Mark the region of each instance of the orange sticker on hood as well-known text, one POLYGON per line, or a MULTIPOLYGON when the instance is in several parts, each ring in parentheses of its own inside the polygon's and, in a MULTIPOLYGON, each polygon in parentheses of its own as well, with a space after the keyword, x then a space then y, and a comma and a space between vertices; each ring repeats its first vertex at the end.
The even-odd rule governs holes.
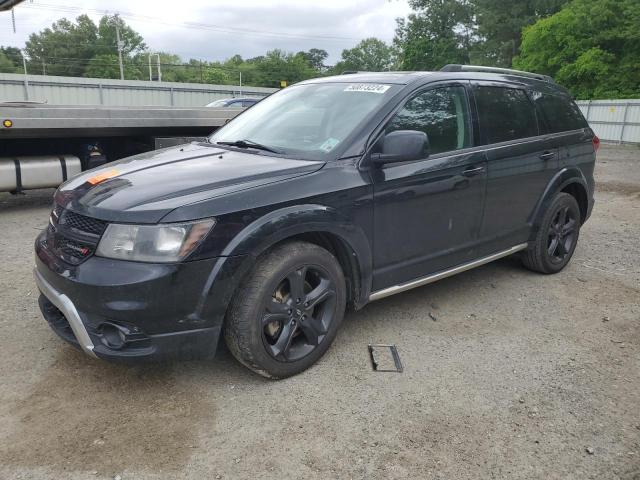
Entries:
POLYGON ((88 179, 87 182, 91 184, 91 185, 95 185, 116 176, 120 173, 116 170, 108 170, 108 171, 100 173, 88 179))

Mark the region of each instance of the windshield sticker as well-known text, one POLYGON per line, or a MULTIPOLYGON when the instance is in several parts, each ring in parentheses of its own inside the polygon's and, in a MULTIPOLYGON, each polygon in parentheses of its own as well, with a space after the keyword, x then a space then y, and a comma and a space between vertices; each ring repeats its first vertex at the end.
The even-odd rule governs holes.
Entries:
POLYGON ((390 87, 390 85, 376 84, 368 84, 352 84, 345 88, 344 92, 364 92, 382 94, 386 92, 390 87))
POLYGON ((320 147, 320 149, 327 153, 331 151, 335 146, 339 144, 340 140, 333 138, 328 138, 320 147))

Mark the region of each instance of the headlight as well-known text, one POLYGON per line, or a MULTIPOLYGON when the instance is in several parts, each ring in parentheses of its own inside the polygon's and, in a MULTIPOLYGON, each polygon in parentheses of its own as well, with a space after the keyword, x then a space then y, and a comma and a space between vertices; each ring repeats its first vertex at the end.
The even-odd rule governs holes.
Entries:
POLYGON ((109 258, 147 262, 174 262, 179 261, 187 257, 207 234, 215 224, 214 218, 194 222, 179 224, 140 225, 110 224, 104 233, 96 251, 96 255, 109 258))

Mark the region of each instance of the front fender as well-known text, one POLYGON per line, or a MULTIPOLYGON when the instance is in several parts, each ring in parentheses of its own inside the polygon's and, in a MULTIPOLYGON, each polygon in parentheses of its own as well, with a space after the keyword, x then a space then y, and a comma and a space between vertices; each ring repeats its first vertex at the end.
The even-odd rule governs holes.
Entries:
POLYGON ((355 263, 359 287, 357 297, 353 301, 358 307, 366 303, 371 290, 372 268, 372 255, 368 238, 363 230, 338 212, 335 208, 313 204, 291 206, 273 211, 249 224, 230 241, 221 253, 202 291, 200 304, 196 315, 201 318, 213 318, 222 320, 226 312, 226 308, 241 281, 253 267, 259 255, 278 242, 297 235, 315 232, 329 234, 340 241, 347 250, 351 261, 355 263))

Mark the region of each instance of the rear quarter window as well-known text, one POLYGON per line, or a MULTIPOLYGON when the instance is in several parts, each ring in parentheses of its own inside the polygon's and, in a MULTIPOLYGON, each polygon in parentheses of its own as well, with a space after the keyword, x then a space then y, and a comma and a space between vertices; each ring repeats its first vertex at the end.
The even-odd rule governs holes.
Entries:
POLYGON ((476 102, 481 129, 486 137, 486 143, 497 143, 535 136, 539 134, 535 109, 524 90, 502 87, 479 86, 475 91, 476 102))
POLYGON ((555 133, 580 129, 588 127, 588 125, 578 106, 568 97, 560 95, 544 94, 538 92, 534 92, 533 97, 535 104, 542 113, 549 129, 550 133, 555 133))

